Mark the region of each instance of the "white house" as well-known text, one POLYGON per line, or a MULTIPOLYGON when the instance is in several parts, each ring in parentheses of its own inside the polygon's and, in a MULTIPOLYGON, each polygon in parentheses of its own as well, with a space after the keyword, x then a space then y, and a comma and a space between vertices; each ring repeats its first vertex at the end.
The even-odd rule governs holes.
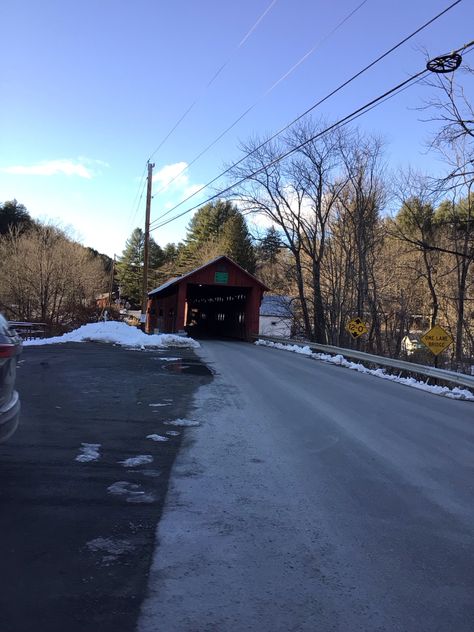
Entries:
POLYGON ((293 316, 291 306, 291 297, 287 296, 265 295, 262 300, 260 309, 259 326, 259 334, 263 335, 286 338, 291 336, 292 330, 293 316))
POLYGON ((401 350, 409 356, 414 354, 418 350, 427 349, 420 340, 420 334, 413 333, 409 333, 404 336, 401 342, 401 350))

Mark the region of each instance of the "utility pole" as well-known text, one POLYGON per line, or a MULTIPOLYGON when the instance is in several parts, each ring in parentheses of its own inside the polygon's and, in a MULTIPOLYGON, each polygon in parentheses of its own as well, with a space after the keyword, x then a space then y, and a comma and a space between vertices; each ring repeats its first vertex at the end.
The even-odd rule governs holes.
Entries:
POLYGON ((141 322, 144 330, 145 330, 147 302, 148 298, 147 293, 148 280, 149 246, 150 219, 152 184, 152 173, 155 165, 149 162, 148 163, 147 193, 146 200, 145 231, 144 236, 144 251, 143 274, 142 301, 142 307, 141 322))
POLYGON ((109 286, 109 291, 108 306, 111 307, 112 305, 112 296, 114 280, 115 273, 115 269, 116 255, 114 254, 112 262, 111 271, 110 281, 109 286))

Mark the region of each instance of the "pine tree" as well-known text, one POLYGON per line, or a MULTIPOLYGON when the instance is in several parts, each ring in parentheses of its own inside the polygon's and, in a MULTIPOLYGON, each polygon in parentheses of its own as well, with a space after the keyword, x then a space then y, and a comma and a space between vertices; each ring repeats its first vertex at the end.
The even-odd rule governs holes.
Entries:
POLYGON ((256 262, 255 251, 244 219, 239 211, 234 216, 229 218, 225 223, 222 229, 220 238, 218 242, 221 248, 223 254, 228 256, 245 269, 252 274, 255 272, 256 262))
MULTIPOLYGON (((117 264, 117 276, 120 286, 120 290, 121 296, 126 297, 129 301, 137 304, 141 303, 143 276, 144 240, 144 234, 141 228, 135 228, 128 240, 126 241, 125 248, 117 264)), ((155 284, 154 277, 154 271, 162 265, 164 261, 163 251, 157 243, 150 239, 149 246, 149 290, 153 288, 155 284)))
POLYGON ((204 263, 209 259, 221 255, 227 255, 249 272, 254 273, 256 262, 254 248, 244 219, 238 208, 228 201, 220 200, 207 204, 199 209, 193 217, 189 225, 184 247, 179 258, 180 267, 189 270, 204 263))
POLYGON ((0 204, 0 235, 7 234, 12 229, 16 229, 22 232, 32 226, 33 222, 25 206, 14 199, 0 204))
POLYGON ((235 216, 238 210, 231 202, 222 200, 216 200, 218 201, 209 203, 200 208, 195 214, 188 225, 185 243, 187 248, 192 251, 198 248, 199 246, 208 241, 213 241, 220 236, 222 230, 225 224, 230 218, 235 216))
POLYGON ((258 247, 258 257, 263 262, 274 264, 278 254, 282 248, 281 237, 275 227, 271 226, 267 230, 258 247))

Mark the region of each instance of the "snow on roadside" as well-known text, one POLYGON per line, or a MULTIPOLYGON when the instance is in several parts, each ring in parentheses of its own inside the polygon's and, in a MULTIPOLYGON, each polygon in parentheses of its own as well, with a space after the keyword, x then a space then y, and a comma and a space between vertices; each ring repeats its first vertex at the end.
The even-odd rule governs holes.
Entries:
POLYGON ((154 495, 152 493, 143 491, 140 485, 126 481, 117 481, 108 487, 107 490, 109 494, 125 498, 126 502, 140 504, 153 503, 155 499, 154 495))
POLYGON ((169 440, 169 438, 162 435, 155 434, 151 434, 146 436, 146 438, 156 442, 164 442, 169 440))
POLYGON ((76 456, 75 460, 79 462, 89 462, 97 460, 100 458, 99 448, 101 447, 101 444, 81 443, 80 453, 76 456))
POLYGON ((91 341, 111 343, 124 346, 144 349, 150 347, 157 347, 166 348, 170 347, 197 348, 201 345, 192 338, 183 337, 172 334, 157 334, 149 335, 136 328, 121 322, 110 321, 106 322, 90 323, 63 335, 50 338, 25 340, 23 346, 40 346, 50 344, 56 344, 72 342, 86 342, 91 341))
POLYGON ((102 563, 106 565, 119 559, 120 556, 134 551, 135 547, 129 541, 122 539, 110 537, 105 538, 103 537, 99 537, 86 543, 87 548, 92 552, 95 552, 104 554, 102 558, 102 563))
POLYGON ((350 361, 340 354, 334 355, 312 352, 308 346, 302 347, 280 343, 276 343, 263 340, 257 340, 255 344, 261 346, 266 346, 305 355, 314 359, 323 361, 371 375, 432 393, 454 399, 474 401, 474 395, 468 390, 457 387, 451 388, 428 384, 410 377, 401 377, 387 373, 382 369, 369 369, 361 364, 350 361))
POLYGON ((153 459, 152 455, 139 455, 135 457, 131 457, 119 462, 125 467, 134 467, 139 465, 151 463, 153 459))
POLYGON ((191 427, 198 426, 201 424, 197 421, 186 419, 178 418, 178 419, 162 422, 166 425, 170 425, 182 427, 191 427))

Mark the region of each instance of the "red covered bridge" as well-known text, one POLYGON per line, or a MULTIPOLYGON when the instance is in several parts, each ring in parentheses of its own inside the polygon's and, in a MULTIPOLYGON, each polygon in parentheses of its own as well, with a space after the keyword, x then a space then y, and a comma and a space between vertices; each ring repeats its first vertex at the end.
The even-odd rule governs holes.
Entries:
POLYGON ((147 320, 146 331, 150 333, 177 333, 184 330, 192 336, 232 337, 242 339, 248 339, 254 334, 258 334, 259 324, 259 309, 263 294, 268 288, 256 278, 226 256, 221 256, 182 276, 168 281, 148 294, 147 320))

